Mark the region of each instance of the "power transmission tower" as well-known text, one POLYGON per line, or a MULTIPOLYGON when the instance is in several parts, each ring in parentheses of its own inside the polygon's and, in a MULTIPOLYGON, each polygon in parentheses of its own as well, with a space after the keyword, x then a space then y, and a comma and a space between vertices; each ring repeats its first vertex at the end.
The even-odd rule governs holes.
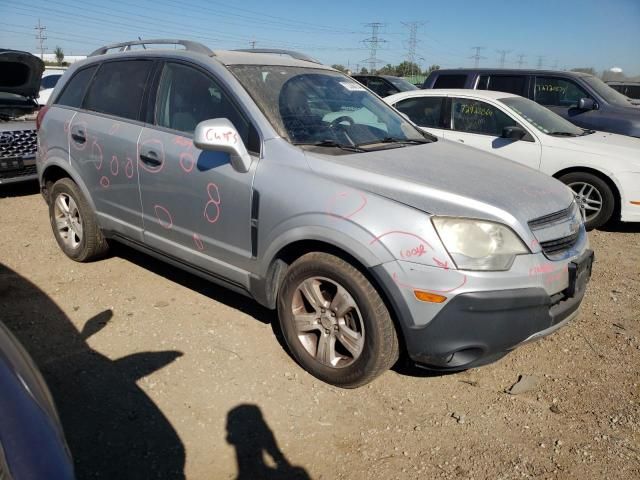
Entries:
POLYGON ((41 60, 43 60, 44 54, 45 49, 44 42, 47 38, 43 33, 46 29, 46 27, 41 25, 40 19, 38 19, 38 25, 33 29, 37 30, 37 33, 35 38, 37 39, 39 43, 39 47, 41 58, 41 60))
POLYGON ((251 49, 255 49, 255 46, 257 42, 256 40, 253 40, 249 42, 251 46, 251 49))
POLYGON ((526 64, 527 62, 523 59, 527 56, 524 54, 518 54, 518 58, 517 65, 518 63, 518 68, 522 68, 522 65, 526 64))
POLYGON ((379 22, 365 24, 365 27, 371 28, 371 36, 362 42, 369 47, 370 53, 370 57, 362 61, 369 63, 369 73, 375 73, 377 65, 380 61, 377 57, 378 50, 382 44, 386 43, 386 40, 380 38, 379 35, 380 28, 384 26, 384 24, 379 22))
POLYGON ((543 63, 543 61, 545 57, 541 55, 538 55, 537 60, 537 69, 542 69, 543 63))
POLYGON ((511 50, 497 50, 497 51, 500 55, 500 68, 504 68, 505 60, 507 54, 511 52, 511 50))
POLYGON ((475 47, 470 47, 476 51, 475 54, 468 58, 474 59, 475 61, 474 66, 477 68, 479 65, 479 60, 484 59, 488 58, 480 55, 481 50, 485 50, 485 47, 479 46, 473 46, 475 47))
POLYGON ((407 47, 407 60, 410 64, 411 68, 410 74, 412 78, 415 74, 414 70, 416 63, 416 48, 418 43, 417 36, 418 27, 425 24, 423 22, 403 22, 401 23, 409 29, 409 37, 407 47))
POLYGON ((555 59, 555 61, 553 65, 553 69, 556 70, 558 69, 558 59, 555 59))

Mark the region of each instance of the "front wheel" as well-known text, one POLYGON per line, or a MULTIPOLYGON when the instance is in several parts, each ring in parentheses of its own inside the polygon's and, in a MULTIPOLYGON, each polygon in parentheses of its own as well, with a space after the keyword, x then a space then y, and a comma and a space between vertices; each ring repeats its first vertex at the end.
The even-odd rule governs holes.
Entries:
POLYGON ((388 369, 397 361, 399 353, 398 339, 393 322, 384 302, 374 287, 360 271, 338 257, 324 253, 309 253, 299 258, 289 267, 278 296, 278 312, 280 324, 285 340, 292 354, 302 367, 320 380, 344 388, 354 388, 366 384, 388 369))
POLYGON ((615 207, 615 196, 608 184, 602 178, 587 172, 573 172, 562 176, 558 178, 573 190, 579 205, 584 209, 585 217, 585 226, 588 230, 599 227, 607 223, 612 217, 615 207))

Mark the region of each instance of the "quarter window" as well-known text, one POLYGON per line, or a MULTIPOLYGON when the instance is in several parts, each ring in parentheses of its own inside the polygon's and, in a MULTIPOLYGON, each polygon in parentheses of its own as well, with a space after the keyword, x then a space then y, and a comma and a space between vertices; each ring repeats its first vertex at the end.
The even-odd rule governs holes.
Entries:
POLYGON ((478 90, 490 90, 511 93, 522 96, 525 95, 525 76, 496 75, 489 76, 481 76, 478 83, 478 90))
POLYGON ((442 128, 441 123, 441 117, 443 97, 417 97, 403 100, 394 105, 399 111, 407 115, 413 122, 422 127, 442 128))
POLYGON ((84 108, 93 111, 113 115, 127 119, 138 120, 142 99, 147 80, 153 64, 150 60, 132 60, 130 61, 121 61, 107 62, 101 65, 90 87, 84 102, 84 108))
POLYGON ((97 69, 97 64, 79 71, 74 75, 64 87, 63 91, 56 101, 56 104, 78 108, 81 106, 84 95, 88 85, 97 69))
POLYGON ((452 129, 457 131, 484 134, 494 136, 500 136, 504 127, 517 125, 517 123, 510 117, 497 108, 484 102, 469 99, 455 98, 452 101, 452 129))
POLYGON ((41 83, 40 90, 45 89, 54 88, 57 82, 60 78, 63 75, 59 74, 55 74, 53 75, 49 75, 45 77, 42 78, 41 83))
POLYGON ((575 106, 581 98, 591 98, 583 89, 573 82, 565 79, 549 77, 536 77, 535 84, 535 101, 546 106, 561 106, 568 107, 575 106))
POLYGON ((439 75, 434 84, 432 88, 464 88, 466 83, 467 75, 439 75))
POLYGON ((192 134, 197 124, 205 120, 219 118, 226 118, 233 124, 249 149, 249 125, 214 79, 200 71, 191 67, 175 63, 167 63, 164 68, 159 87, 156 105, 156 125, 192 134))

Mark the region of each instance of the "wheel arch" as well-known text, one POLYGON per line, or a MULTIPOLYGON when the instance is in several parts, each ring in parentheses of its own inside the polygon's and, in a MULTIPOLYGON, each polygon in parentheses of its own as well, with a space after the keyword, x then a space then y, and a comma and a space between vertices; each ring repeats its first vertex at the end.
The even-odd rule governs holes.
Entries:
POLYGON ((40 177, 40 186, 41 192, 47 203, 50 201, 49 195, 53 184, 57 181, 63 178, 69 178, 78 186, 93 210, 95 211, 95 205, 88 189, 83 181, 74 173, 68 168, 68 164, 61 164, 57 162, 50 162, 44 169, 40 177))

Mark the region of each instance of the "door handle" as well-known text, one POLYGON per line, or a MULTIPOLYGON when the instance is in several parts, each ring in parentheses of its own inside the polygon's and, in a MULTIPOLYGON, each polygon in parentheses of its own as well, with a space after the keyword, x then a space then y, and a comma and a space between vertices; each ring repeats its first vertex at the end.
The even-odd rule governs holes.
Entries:
POLYGON ((86 142, 86 135, 85 137, 83 130, 79 130, 75 132, 72 132, 71 136, 74 141, 81 144, 86 142))
POLYGON ((139 157, 141 161, 148 165, 156 167, 161 165, 162 161, 157 158, 157 154, 153 151, 150 151, 145 154, 141 153, 140 153, 139 157))

